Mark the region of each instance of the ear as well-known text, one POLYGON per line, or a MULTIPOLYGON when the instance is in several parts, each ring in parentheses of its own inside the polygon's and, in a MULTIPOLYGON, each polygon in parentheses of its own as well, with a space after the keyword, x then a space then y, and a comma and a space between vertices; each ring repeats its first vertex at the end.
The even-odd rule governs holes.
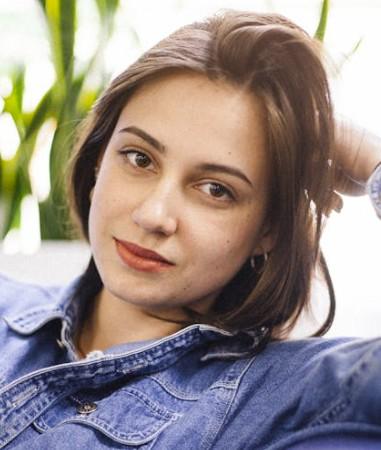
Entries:
POLYGON ((256 256, 270 253, 273 248, 275 244, 275 233, 276 235, 274 228, 268 225, 263 227, 263 230, 254 248, 254 250, 252 254, 256 256))

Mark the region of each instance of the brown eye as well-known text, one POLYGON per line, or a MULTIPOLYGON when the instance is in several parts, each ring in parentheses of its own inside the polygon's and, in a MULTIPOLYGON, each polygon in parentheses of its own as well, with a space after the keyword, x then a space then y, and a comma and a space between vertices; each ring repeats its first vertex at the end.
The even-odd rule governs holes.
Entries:
POLYGON ((149 168, 152 163, 152 162, 151 158, 144 153, 134 150, 126 150, 128 151, 123 151, 121 152, 131 165, 135 167, 142 168, 149 168))
POLYGON ((227 191, 222 185, 215 183, 210 183, 209 191, 212 196, 215 197, 220 197, 224 196, 227 192, 227 191))
POLYGON ((208 182, 206 183, 205 183, 199 187, 200 190, 205 193, 209 196, 220 201, 230 201, 234 200, 234 196, 231 192, 231 191, 221 184, 219 183, 212 182, 208 182))
POLYGON ((146 167, 148 167, 151 162, 149 158, 145 155, 141 153, 137 153, 135 157, 135 162, 137 166, 145 168, 146 167))

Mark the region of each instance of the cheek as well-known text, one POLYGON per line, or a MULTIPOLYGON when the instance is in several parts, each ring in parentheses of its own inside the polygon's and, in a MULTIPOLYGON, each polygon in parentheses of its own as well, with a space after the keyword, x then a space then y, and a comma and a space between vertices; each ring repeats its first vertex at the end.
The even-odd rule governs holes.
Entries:
POLYGON ((201 228, 192 241, 192 247, 198 254, 195 258, 201 266, 205 266, 209 265, 209 269, 218 270, 227 270, 228 272, 238 270, 241 266, 250 256, 255 240, 255 227, 247 220, 224 220, 217 223, 201 228))
POLYGON ((124 210, 127 210, 131 202, 131 198, 134 198, 134 194, 130 188, 126 189, 126 185, 118 179, 118 176, 111 171, 105 170, 103 176, 100 176, 94 189, 93 194, 90 211, 93 216, 101 220, 119 213, 124 210))
POLYGON ((102 214, 97 205, 94 196, 90 206, 88 226, 89 241, 91 246, 93 250, 98 240, 98 236, 102 233, 99 231, 103 228, 101 217, 102 219, 102 214))
POLYGON ((89 231, 90 243, 95 239, 96 239, 106 231, 106 227, 112 223, 112 219, 116 216, 118 211, 122 208, 122 203, 120 196, 116 195, 115 190, 106 185, 102 182, 98 182, 94 190, 90 207, 89 216, 89 231))
POLYGON ((188 256, 191 258, 191 263, 182 281, 182 293, 186 298, 190 297, 201 298, 211 295, 215 296, 234 276, 239 270, 250 255, 250 249, 243 233, 235 232, 229 226, 224 229, 219 231, 215 229, 206 236, 195 238, 195 241, 191 243, 188 256))

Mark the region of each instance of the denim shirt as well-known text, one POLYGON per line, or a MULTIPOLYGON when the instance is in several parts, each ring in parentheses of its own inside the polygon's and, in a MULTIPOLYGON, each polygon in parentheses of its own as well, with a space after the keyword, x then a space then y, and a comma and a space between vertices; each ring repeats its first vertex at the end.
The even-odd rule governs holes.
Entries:
POLYGON ((144 342, 137 346, 121 345, 105 351, 92 352, 84 359, 77 358, 72 341, 76 307, 72 299, 77 280, 64 288, 35 286, 0 277, 0 345, 1 351, 0 374, 0 448, 13 449, 130 449, 272 449, 291 448, 292 444, 307 438, 333 432, 346 434, 354 431, 381 436, 381 339, 311 339, 270 343, 259 355, 253 355, 257 338, 240 333, 234 334, 206 325, 193 325, 162 339, 144 342))

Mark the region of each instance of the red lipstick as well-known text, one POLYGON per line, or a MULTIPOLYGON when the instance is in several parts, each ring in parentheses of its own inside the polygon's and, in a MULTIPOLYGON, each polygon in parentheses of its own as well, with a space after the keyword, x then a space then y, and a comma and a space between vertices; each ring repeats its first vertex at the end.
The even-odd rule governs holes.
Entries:
POLYGON ((155 252, 139 246, 130 242, 119 240, 114 238, 118 255, 127 266, 137 270, 149 272, 158 272, 166 269, 174 265, 174 264, 155 252))

